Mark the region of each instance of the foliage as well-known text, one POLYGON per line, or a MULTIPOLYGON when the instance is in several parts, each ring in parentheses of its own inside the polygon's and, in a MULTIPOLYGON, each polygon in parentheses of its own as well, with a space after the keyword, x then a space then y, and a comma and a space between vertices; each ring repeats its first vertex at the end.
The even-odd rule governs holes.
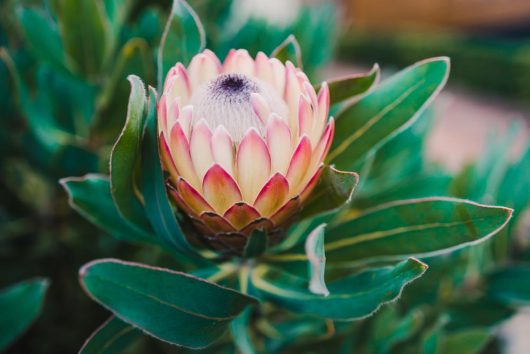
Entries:
MULTIPOLYGON (((145 83, 156 83, 158 47, 171 6, 168 2, 116 1, 99 0, 86 3, 68 0, 5 0, 0 5, 0 161, 0 254, 3 270, 0 288, 37 275, 45 275, 53 279, 42 316, 28 335, 32 340, 20 340, 9 349, 15 352, 71 352, 77 349, 89 332, 107 316, 87 299, 76 284, 76 267, 92 258, 113 256, 150 262, 167 262, 168 258, 152 247, 129 246, 104 236, 98 228, 93 227, 69 208, 66 196, 56 180, 69 175, 78 176, 91 173, 95 176, 108 173, 108 161, 112 145, 119 134, 126 117, 129 88, 126 78, 131 74, 139 75, 145 83)), ((109 199, 93 199, 109 180, 96 177, 85 194, 75 193, 79 211, 91 209, 92 214, 82 214, 98 225, 113 226, 120 218, 118 210, 113 210, 112 197, 108 194, 109 199)), ((191 4, 198 9, 208 10, 207 28, 226 28, 229 23, 223 14, 211 11, 219 1, 197 0, 191 4)), ((272 48, 285 38, 295 24, 286 24, 288 28, 279 30, 282 34, 260 35, 272 48)), ((121 237, 145 243, 142 232, 130 227, 121 237)), ((324 54, 318 62, 306 63, 314 68, 329 56, 318 46, 317 51, 324 54)), ((210 48, 221 48, 220 42, 211 36, 207 39, 210 48)), ((317 33, 316 27, 303 26, 310 39, 317 33)), ((224 43, 225 47, 233 39, 226 37, 224 43)), ((69 185, 73 188, 77 186, 74 179, 69 185)), ((117 225, 115 230, 123 230, 123 225, 117 225)), ((306 11, 317 13, 311 6, 306 11)), ((317 32, 326 36, 332 32, 317 32)))
MULTIPOLYGON (((204 29, 193 9, 181 0, 161 7, 130 1, 91 1, 57 0, 29 5, 18 1, 2 2, 0 84, 2 107, 0 188, 1 254, 9 269, 3 286, 39 273, 53 278, 39 329, 25 335, 39 340, 21 340, 10 348, 15 352, 69 352, 81 348, 81 353, 162 352, 186 351, 206 347, 213 352, 352 352, 456 352, 477 353, 493 338, 495 325, 512 315, 514 306, 528 303, 528 291, 521 280, 528 272, 523 263, 528 255, 525 241, 516 240, 514 223, 506 226, 513 214, 517 223, 529 202, 520 191, 528 190, 523 171, 528 171, 529 154, 493 173, 490 167, 499 149, 454 179, 425 161, 421 153, 431 118, 427 106, 446 83, 450 60, 443 57, 418 62, 379 84, 379 67, 367 73, 330 81, 332 111, 338 113, 335 139, 319 184, 281 243, 270 247, 267 233, 255 231, 239 256, 231 258, 195 243, 191 224, 168 199, 157 148, 156 129, 157 90, 169 64, 178 61, 186 62, 206 45, 221 55, 234 46, 272 53, 282 60, 302 60, 306 72, 312 75, 331 54, 334 16, 333 6, 303 7, 292 23, 276 26, 253 16, 234 32, 234 11, 227 10, 233 1, 198 0, 190 3, 204 21, 204 29), (72 284, 76 267, 81 265, 79 287, 72 284), (112 316, 90 303, 82 292, 111 312, 112 316), (503 267, 506 259, 518 261, 510 267, 503 267), (88 222, 69 210, 67 203, 88 222), (58 190, 58 178, 66 193, 58 190)), ((0 292, 0 307, 6 306, 16 325, 6 326, 0 347, 7 346, 23 332, 40 312, 48 282, 37 280, 23 282, 0 292)))
POLYGON ((454 67, 451 79, 476 91, 505 97, 526 104, 529 91, 528 78, 530 71, 530 44, 527 37, 515 36, 496 35, 492 33, 484 33, 445 31, 399 31, 384 33, 377 33, 351 28, 338 41, 338 55, 342 60, 349 61, 354 57, 356 62, 363 62, 369 65, 375 61, 385 65, 398 67, 426 57, 444 55, 451 57, 454 67), (503 68, 503 75, 484 75, 484 73, 494 73, 496 68, 503 68))

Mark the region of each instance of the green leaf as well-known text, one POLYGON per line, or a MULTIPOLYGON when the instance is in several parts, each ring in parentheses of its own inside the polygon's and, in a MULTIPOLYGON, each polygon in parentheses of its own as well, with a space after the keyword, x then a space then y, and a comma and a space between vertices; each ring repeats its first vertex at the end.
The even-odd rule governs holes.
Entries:
POLYGON ((399 297, 404 286, 422 275, 428 266, 412 258, 391 267, 374 268, 328 283, 330 295, 326 297, 313 294, 307 290, 307 284, 305 279, 286 273, 262 266, 255 269, 252 274, 252 285, 262 297, 293 312, 311 314, 335 320, 357 320, 370 316, 384 304, 394 301, 399 297))
POLYGON ((109 28, 113 31, 108 36, 108 46, 109 54, 111 54, 117 43, 119 39, 120 33, 124 26, 126 20, 131 10, 133 4, 134 4, 132 0, 105 0, 104 3, 106 17, 109 23, 109 28))
POLYGON ((324 319, 309 315, 282 315, 281 317, 265 318, 258 319, 261 323, 260 329, 264 328, 264 334, 266 334, 265 343, 266 353, 293 352, 293 348, 287 346, 298 343, 303 345, 310 344, 315 340, 329 336, 330 322, 324 319))
POLYGON ((129 99, 126 122, 122 131, 112 150, 110 158, 110 170, 111 192, 117 208, 121 215, 132 224, 144 230, 150 230, 150 225, 145 213, 144 207, 142 206, 137 197, 138 188, 136 184, 137 168, 140 157, 140 144, 145 123, 145 113, 146 98, 144 85, 138 76, 130 75, 128 78, 131 84, 131 93, 129 99))
MULTIPOLYGON (((27 138, 38 146, 28 151, 28 155, 37 155, 41 157, 45 157, 41 163, 45 165, 52 154, 56 152, 63 145, 72 140, 71 135, 57 128, 50 106, 46 104, 46 100, 42 99, 45 95, 41 90, 37 90, 43 102, 31 99, 25 83, 21 78, 16 66, 8 52, 5 48, 0 48, 0 59, 4 61, 8 70, 12 77, 17 94, 18 106, 20 110, 27 122, 28 127, 31 131, 27 138)), ((31 144, 26 144, 25 148, 31 146, 31 144)))
POLYGON ((312 231, 307 238, 305 245, 306 254, 309 262, 309 271, 310 277, 309 290, 314 294, 328 296, 329 294, 325 281, 325 267, 326 261, 324 247, 324 238, 325 234, 324 231, 327 224, 322 224, 312 231))
POLYGON ((512 214, 512 210, 508 208, 488 206, 454 198, 433 197, 392 202, 373 209, 359 216, 337 222, 329 227, 327 234, 326 252, 328 263, 338 263, 345 264, 369 258, 377 258, 394 259, 412 255, 421 256, 430 256, 448 252, 468 245, 482 242, 500 231, 508 222, 512 214))
POLYGON ((370 331, 370 335, 368 344, 371 352, 380 354, 387 353, 392 353, 391 349, 410 338, 419 331, 424 324, 425 316, 422 310, 418 308, 411 309, 401 316, 396 306, 388 306, 377 313, 371 325, 370 331))
POLYGON ((171 67, 180 62, 186 65, 190 62, 193 56, 202 51, 205 47, 205 33, 201 22, 197 15, 186 1, 182 0, 173 0, 172 9, 160 41, 160 46, 158 50, 157 67, 158 65, 158 90, 160 93, 163 82, 163 78, 167 73, 171 67))
POLYGON ((290 227, 288 231, 287 236, 284 241, 279 244, 278 246, 274 247, 275 253, 292 249, 296 247, 300 247, 305 241, 309 235, 315 228, 324 223, 328 223, 337 215, 338 211, 335 210, 307 219, 301 221, 297 223, 290 227))
POLYGON ((231 320, 240 314, 247 306, 256 303, 255 299, 231 289, 217 285, 191 275, 166 269, 150 267, 145 265, 112 259, 104 259, 91 262, 82 267, 80 271, 80 281, 86 292, 96 301, 113 312, 118 318, 142 330, 151 336, 170 343, 196 349, 208 346, 225 332, 231 320))
POLYGON ((122 46, 113 65, 111 73, 107 79, 97 99, 98 113, 97 120, 93 125, 101 125, 105 124, 108 117, 104 115, 107 112, 103 110, 109 106, 116 105, 115 101, 117 97, 121 97, 122 87, 126 85, 124 78, 133 73, 145 79, 154 77, 152 61, 152 54, 151 49, 146 41, 140 38, 132 38, 122 46))
POLYGON ((103 2, 97 1, 57 0, 57 15, 59 28, 66 53, 72 60, 75 64, 75 71, 90 77, 94 77, 100 73, 109 57, 111 48, 109 46, 111 43, 110 37, 112 33, 103 2))
POLYGON ((252 342, 252 340, 249 329, 250 319, 252 312, 250 308, 246 308, 235 320, 233 320, 230 326, 231 333, 238 350, 241 354, 255 354, 257 353, 252 342))
POLYGON ((522 306, 530 304, 530 267, 524 266, 513 266, 509 267, 503 268, 490 274, 487 279, 488 292, 489 296, 505 303, 522 306))
POLYGON ((270 56, 278 59, 282 62, 291 61, 296 67, 301 68, 303 67, 302 54, 300 46, 295 36, 291 34, 277 47, 273 50, 270 56))
POLYGON ((16 12, 19 21, 23 32, 24 37, 30 49, 36 56, 59 70, 65 70, 67 61, 65 55, 63 45, 56 24, 51 21, 46 15, 35 9, 24 7, 19 7, 16 12))
POLYGON ((530 169, 530 145, 528 145, 525 151, 516 162, 509 166, 506 172, 502 177, 497 190, 497 202, 507 205, 514 208, 516 212, 520 212, 530 205, 530 198, 527 191, 530 190, 530 179, 527 174, 530 169))
POLYGON ((92 151, 87 150, 86 147, 68 144, 66 144, 56 151, 51 161, 49 161, 51 170, 55 172, 58 176, 71 175, 80 175, 84 173, 98 170, 99 157, 92 151))
POLYGON ((43 304, 46 291, 49 286, 49 281, 42 278, 33 279, 21 282, 4 289, 0 293, 0 352, 4 349, 19 337, 34 321, 41 311, 43 304))
MULTIPOLYGON (((369 72, 365 74, 355 74, 327 81, 330 93, 330 105, 342 102, 353 97, 363 94, 370 90, 379 80, 380 74, 380 68, 376 63, 369 72)), ((321 89, 321 84, 319 84, 314 86, 317 92, 321 89)))
POLYGON ((463 330, 467 328, 493 328, 509 318, 514 314, 515 310, 498 302, 493 299, 486 297, 483 297, 471 300, 467 299, 458 303, 447 306, 446 311, 450 320, 447 325, 447 329, 452 331, 459 330, 463 330))
POLYGON ((455 353, 462 354, 475 354, 480 353, 490 339, 492 335, 489 330, 481 329, 469 329, 449 334, 443 337, 440 344, 441 349, 436 352, 442 354, 451 354, 455 353))
POLYGON ((352 208, 357 209, 364 209, 373 208, 383 204, 398 200, 417 198, 422 198, 440 195, 447 195, 450 184, 453 179, 449 176, 441 174, 432 174, 422 174, 405 177, 398 182, 394 184, 386 186, 380 186, 378 189, 371 185, 372 188, 363 188, 368 186, 364 185, 358 188, 352 202, 352 208))
POLYGON ((354 190, 358 182, 359 177, 357 173, 340 171, 330 166, 325 165, 323 169, 317 185, 310 195, 308 199, 304 204, 300 217, 305 218, 324 213, 338 208, 350 201, 354 190))
POLYGON ((119 354, 124 352, 128 346, 132 344, 133 341, 142 335, 141 331, 113 316, 105 322, 88 338, 79 352, 79 354, 119 354))
POLYGON ((245 246, 243 254, 244 258, 252 258, 257 257, 263 254, 267 247, 268 236, 266 231, 260 230, 254 230, 251 234, 245 246))
POLYGON ((436 354, 440 352, 441 348, 441 342, 444 332, 444 327, 447 322, 447 317, 443 315, 436 319, 434 323, 427 330, 421 337, 421 349, 423 354, 436 354))
POLYGON ((135 228, 131 225, 121 216, 116 207, 112 198, 110 190, 110 184, 108 178, 104 176, 95 174, 90 174, 83 177, 72 177, 60 179, 60 183, 68 194, 70 206, 88 220, 109 233, 114 237, 120 240, 136 243, 156 243, 156 240, 150 235, 135 228))
POLYGON ((197 254, 187 240, 175 217, 175 213, 170 204, 167 194, 165 181, 160 160, 159 153, 157 136, 156 93, 153 88, 150 88, 150 96, 148 108, 147 123, 142 149, 142 158, 141 179, 142 193, 144 197, 146 214, 155 232, 168 246, 173 248, 187 256, 197 254))
POLYGON ((410 125, 442 88, 447 80, 449 69, 449 58, 435 58, 422 61, 400 72, 384 82, 367 95, 345 107, 337 116, 335 133, 333 143, 327 159, 341 169, 349 169, 370 152, 375 149, 410 125))

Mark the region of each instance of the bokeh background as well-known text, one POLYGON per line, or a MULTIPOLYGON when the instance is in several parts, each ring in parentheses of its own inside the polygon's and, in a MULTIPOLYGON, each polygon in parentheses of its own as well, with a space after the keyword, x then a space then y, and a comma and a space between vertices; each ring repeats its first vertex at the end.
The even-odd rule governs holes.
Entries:
MULTIPOLYGON (((155 83, 154 55, 171 3, 167 0, 145 1, 116 1, 94 0, 110 19, 111 27, 102 27, 90 14, 91 6, 71 0, 0 0, 0 45, 3 49, 0 73, 0 288, 36 276, 50 277, 51 284, 41 316, 26 334, 8 349, 7 353, 75 353, 87 337, 108 314, 84 295, 77 283, 77 270, 82 264, 95 258, 120 257, 146 262, 161 257, 157 250, 125 245, 107 236, 72 211, 57 181, 61 177, 106 171, 109 151, 124 121, 129 88, 125 76, 134 72, 150 85, 155 83)), ((209 46, 222 58, 233 47, 247 48, 253 53, 259 50, 269 53, 292 32, 301 44, 305 70, 316 80, 340 76, 352 72, 366 72, 376 62, 383 68, 383 77, 424 58, 445 55, 452 58, 452 72, 448 86, 433 105, 431 126, 426 131, 425 158, 450 174, 457 175, 500 143, 508 150, 507 158, 515 161, 526 148, 529 136, 530 102, 530 2, 522 0, 364 0, 309 1, 302 0, 188 0, 204 22, 209 46)), ((506 353, 529 353, 530 311, 524 310, 497 329, 506 353)), ((154 342, 145 344, 149 353, 168 349, 154 342)))
MULTIPOLYGON (((403 0, 398 2, 390 0, 345 0, 340 2, 343 33, 338 45, 336 60, 327 67, 332 74, 350 71, 350 66, 363 65, 367 66, 374 62, 380 63, 384 69, 399 68, 426 57, 444 55, 449 56, 453 62, 449 84, 433 105, 435 110, 433 126, 427 138, 425 153, 428 159, 442 164, 447 170, 455 172, 464 170, 466 165, 479 158, 500 138, 509 134, 509 156, 514 160, 521 154, 530 137, 530 89, 528 77, 530 73, 530 1, 484 0, 403 0)), ((519 354, 527 353, 530 349, 530 339, 527 332, 530 327, 530 310, 521 310, 520 314, 499 329, 507 339, 504 350, 508 353, 519 354)), ((530 170, 526 171, 525 178, 530 179, 530 170)))

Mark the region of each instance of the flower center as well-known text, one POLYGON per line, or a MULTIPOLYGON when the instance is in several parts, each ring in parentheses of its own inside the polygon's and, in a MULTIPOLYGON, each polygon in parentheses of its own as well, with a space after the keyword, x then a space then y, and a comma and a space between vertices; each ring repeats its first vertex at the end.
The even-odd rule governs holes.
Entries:
POLYGON ((243 75, 239 74, 223 74, 216 79, 212 84, 213 91, 219 94, 234 95, 243 95, 247 98, 249 97, 251 92, 257 92, 258 88, 255 82, 249 78, 243 75))
POLYGON ((194 120, 206 119, 211 129, 215 129, 217 126, 222 125, 227 129, 236 143, 240 142, 246 131, 250 128, 254 127, 263 135, 265 132, 265 124, 255 112, 251 100, 251 94, 255 93, 259 94, 264 98, 268 105, 270 110, 282 116, 286 116, 287 108, 279 93, 268 84, 251 78, 243 74, 222 74, 217 77, 198 89, 192 98, 192 103, 195 107, 194 120))

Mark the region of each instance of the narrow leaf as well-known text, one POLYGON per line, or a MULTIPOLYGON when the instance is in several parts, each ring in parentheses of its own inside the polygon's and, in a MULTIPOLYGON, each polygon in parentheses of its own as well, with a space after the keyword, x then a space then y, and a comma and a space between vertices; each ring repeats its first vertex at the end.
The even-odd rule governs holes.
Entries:
POLYGON ((165 182, 160 160, 157 138, 156 94, 153 88, 150 88, 150 93, 147 120, 147 124, 142 149, 142 167, 141 182, 145 205, 146 214, 155 232, 166 244, 180 252, 189 255, 195 254, 195 252, 188 242, 176 219, 175 214, 171 206, 167 195, 165 182))
MULTIPOLYGON (((379 81, 380 73, 380 68, 376 63, 369 72, 365 74, 355 74, 327 81, 330 92, 330 103, 331 105, 342 102, 349 99, 367 92, 379 81)), ((315 89, 318 93, 322 84, 315 85, 315 89)))
POLYGON ((319 214, 325 213, 338 208, 350 201, 359 178, 357 173, 340 171, 330 166, 324 166, 317 185, 310 195, 308 199, 304 204, 301 214, 301 218, 307 218, 319 214))
POLYGON ((455 353, 464 354, 477 354, 482 352, 488 341, 492 338, 492 334, 489 330, 477 328, 475 329, 468 329, 446 335, 441 340, 440 345, 441 349, 435 353, 440 354, 451 354, 455 353))
POLYGON ((135 243, 156 243, 156 240, 150 235, 135 228, 131 225, 120 215, 112 198, 110 188, 110 184, 108 178, 104 176, 95 174, 89 174, 82 177, 72 177, 60 179, 60 183, 68 194, 70 206, 89 221, 101 228, 119 240, 135 243))
POLYGON ((336 126, 333 144, 327 159, 341 169, 349 169, 370 152, 375 149, 410 125, 442 88, 447 80, 449 69, 449 58, 434 58, 422 61, 402 71, 385 81, 369 94, 345 107, 336 117, 336 126))
POLYGON ((144 84, 137 76, 131 75, 127 78, 131 84, 131 93, 129 99, 126 122, 122 131, 112 150, 110 160, 110 178, 112 195, 118 210, 126 220, 144 230, 149 230, 150 226, 143 207, 137 197, 136 170, 140 156, 140 144, 144 127, 145 119, 145 104, 146 100, 144 84))
POLYGON ((46 291, 49 285, 49 281, 42 278, 37 278, 18 283, 0 291, 0 351, 2 351, 20 336, 34 321, 41 311, 46 291))
POLYGON ((322 224, 313 230, 306 240, 305 247, 306 254, 309 261, 309 271, 310 277, 309 290, 314 294, 328 296, 329 294, 325 281, 325 267, 326 261, 324 247, 324 238, 325 234, 324 231, 327 224, 322 224))
POLYGON ((455 304, 450 304, 445 310, 448 315, 450 320, 447 325, 447 330, 455 331, 464 330, 468 328, 487 328, 492 329, 513 316, 516 310, 511 306, 505 305, 490 297, 485 297, 465 300, 455 304))
POLYGON ((296 67, 301 68, 303 67, 302 56, 302 52, 299 44, 295 36, 291 34, 276 48, 272 51, 271 56, 278 59, 282 62, 291 61, 296 67))
POLYGON ((262 230, 254 230, 251 234, 245 246, 243 254, 245 258, 252 258, 257 257, 263 254, 267 247, 267 236, 268 236, 266 232, 262 230))
POLYGON ((252 274, 252 283, 257 292, 266 299, 293 312, 311 314, 335 320, 357 320, 370 316, 384 304, 394 301, 399 297, 404 286, 422 275, 428 266, 419 261, 411 258, 392 267, 374 268, 335 281, 328 284, 330 295, 326 297, 313 294, 307 290, 307 284, 305 279, 286 273, 262 266, 255 269, 252 274))
POLYGON ((60 0, 55 2, 57 3, 57 17, 62 40, 66 52, 75 64, 77 71, 82 74, 89 76, 93 76, 97 75, 101 72, 110 53, 110 38, 112 33, 108 19, 106 17, 104 6, 102 2, 94 1, 60 0))
POLYGON ((171 13, 168 18, 160 43, 157 60, 158 72, 158 90, 160 93, 163 82, 163 78, 172 66, 179 62, 187 65, 191 60, 194 55, 202 51, 205 47, 205 31, 199 18, 188 3, 183 0, 173 0, 172 9, 171 13))
POLYGON ((48 19, 46 15, 35 9, 24 7, 19 7, 16 12, 24 37, 31 51, 39 58, 48 63, 52 66, 60 70, 66 70, 66 59, 63 46, 57 26, 48 19))
POLYGON ((247 308, 234 320, 232 322, 230 326, 231 333, 238 350, 242 354, 255 354, 257 353, 254 347, 250 333, 249 327, 250 323, 250 317, 252 313, 251 309, 247 308))
POLYGON ((79 352, 79 354, 119 354, 124 352, 133 342, 135 340, 142 335, 141 331, 113 316, 106 321, 88 338, 79 352))
POLYGON ((520 266, 513 266, 511 267, 503 268, 489 275, 488 280, 488 295, 504 303, 522 306, 530 304, 530 267, 520 266))
POLYGON ((448 252, 468 245, 482 242, 500 231, 508 222, 512 214, 511 208, 487 206, 464 200, 440 197, 431 198, 415 199, 393 202, 377 207, 359 216, 337 222, 329 227, 327 234, 326 254, 329 263, 340 263, 345 264, 368 258, 394 258, 407 257, 412 255, 421 256, 430 256, 448 252))
POLYGON ((112 259, 104 259, 91 262, 82 267, 80 271, 80 281, 87 294, 96 301, 113 312, 117 317, 156 338, 173 344, 196 349, 208 346, 225 332, 230 322, 249 305, 254 304, 256 300, 234 290, 226 288, 185 273, 112 259))

